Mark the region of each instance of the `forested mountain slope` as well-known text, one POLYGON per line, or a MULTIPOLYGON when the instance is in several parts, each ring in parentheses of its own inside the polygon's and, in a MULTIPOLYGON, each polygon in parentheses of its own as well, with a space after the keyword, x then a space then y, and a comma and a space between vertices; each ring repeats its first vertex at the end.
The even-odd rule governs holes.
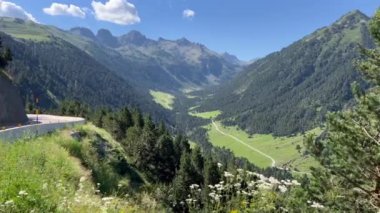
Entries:
POLYGON ((99 30, 96 35, 88 29, 84 28, 74 28, 69 31, 64 31, 52 26, 41 25, 28 21, 4 17, 0 19, 0 30, 18 39, 22 39, 31 40, 35 42, 42 42, 51 43, 58 37, 85 52, 95 60, 128 81, 135 87, 142 89, 157 89, 177 92, 183 89, 196 88, 212 84, 216 84, 236 74, 240 69, 242 65, 240 61, 235 57, 228 54, 219 54, 210 50, 203 45, 194 43, 184 39, 174 40, 174 41, 162 39, 154 40, 147 38, 139 32, 133 31, 119 37, 113 35, 108 30, 104 29, 99 30))
POLYGON ((341 109, 352 97, 350 86, 352 82, 361 79, 352 62, 360 58, 359 44, 365 47, 372 47, 374 44, 369 34, 368 25, 369 18, 359 11, 354 11, 349 13, 330 26, 322 28, 285 48, 251 64, 232 81, 212 91, 214 95, 206 101, 200 109, 207 110, 221 109, 223 113, 219 118, 224 118, 226 123, 238 125, 251 133, 267 133, 271 132, 278 135, 286 135, 311 129, 322 122, 325 114, 329 111, 335 111, 341 109))
POLYGON ((80 100, 94 107, 98 106, 119 107, 127 105, 132 106, 137 106, 146 111, 158 116, 167 117, 164 110, 150 100, 147 96, 136 90, 126 81, 95 60, 87 54, 71 44, 59 38, 53 37, 49 38, 49 41, 16 40, 2 32, 0 36, 3 41, 4 46, 10 49, 13 55, 13 60, 10 64, 7 70, 8 74, 13 78, 15 83, 19 85, 22 94, 27 103, 33 104, 35 99, 40 98, 39 107, 46 108, 54 107, 61 101, 65 99, 73 99, 80 100))

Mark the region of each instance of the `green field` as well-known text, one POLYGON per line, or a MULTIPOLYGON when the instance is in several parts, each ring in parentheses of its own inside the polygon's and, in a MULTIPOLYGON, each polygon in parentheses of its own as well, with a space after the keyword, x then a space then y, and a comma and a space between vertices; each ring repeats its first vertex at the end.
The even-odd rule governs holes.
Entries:
POLYGON ((163 107, 167 109, 171 110, 173 109, 173 105, 175 98, 175 96, 171 95, 171 94, 159 91, 150 90, 150 94, 152 95, 154 101, 159 104, 163 107))
MULTIPOLYGON (((297 151, 296 146, 300 145, 303 151, 303 135, 299 135, 292 137, 274 137, 271 135, 257 134, 250 137, 247 133, 234 127, 223 127, 220 122, 216 122, 216 123, 221 131, 234 136, 241 140, 250 146, 253 147, 274 158, 276 162, 276 166, 282 166, 286 165, 290 168, 306 172, 309 171, 309 166, 316 166, 317 162, 310 158, 305 158, 297 151)), ((247 158, 250 161, 260 167, 267 167, 271 165, 272 161, 268 158, 250 149, 228 136, 224 135, 217 131, 215 127, 211 124, 205 127, 208 131, 210 141, 213 145, 227 148, 234 152, 236 156, 247 158)), ((321 129, 315 129, 307 133, 321 134, 321 129)))
POLYGON ((191 111, 190 110, 189 115, 196 117, 198 117, 206 119, 211 119, 216 117, 221 114, 221 111, 217 110, 216 111, 202 112, 195 112, 191 111))
POLYGON ((27 21, 16 20, 12 18, 8 18, 4 17, 0 19, 3 23, 0 27, 0 30, 17 38, 38 41, 49 41, 50 39, 50 35, 46 33, 46 30, 44 26, 39 26, 33 22, 27 21))

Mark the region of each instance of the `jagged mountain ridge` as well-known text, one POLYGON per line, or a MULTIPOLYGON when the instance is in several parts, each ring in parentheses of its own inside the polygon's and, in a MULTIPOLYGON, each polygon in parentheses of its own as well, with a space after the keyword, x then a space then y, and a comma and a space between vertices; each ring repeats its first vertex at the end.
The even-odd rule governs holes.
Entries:
MULTIPOLYGON (((89 29, 79 28, 73 28, 71 32, 90 39, 97 43, 117 51, 126 62, 125 66, 133 70, 138 67, 145 71, 145 79, 135 73, 132 79, 140 79, 140 82, 149 82, 156 87, 162 87, 162 85, 171 85, 167 89, 176 90, 176 88, 191 87, 199 87, 211 84, 217 84, 228 78, 234 76, 240 69, 242 65, 241 61, 234 56, 227 53, 219 54, 210 50, 203 45, 191 42, 184 38, 172 41, 161 38, 154 40, 148 38, 139 32, 134 30, 126 34, 119 37, 113 36, 108 30, 102 29, 98 31, 96 35, 93 33, 89 36, 89 29)), ((123 76, 128 77, 129 72, 118 72, 123 76)), ((120 68, 115 68, 115 70, 120 70, 120 68)))

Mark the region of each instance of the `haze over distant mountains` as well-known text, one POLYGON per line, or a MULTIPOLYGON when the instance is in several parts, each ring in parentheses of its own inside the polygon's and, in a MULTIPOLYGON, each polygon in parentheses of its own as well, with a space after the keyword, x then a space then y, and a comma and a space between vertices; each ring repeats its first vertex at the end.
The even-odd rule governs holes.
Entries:
POLYGON ((160 38, 156 41, 148 38, 137 31, 132 31, 119 37, 113 36, 111 32, 105 29, 99 30, 96 35, 88 29, 84 28, 74 28, 70 30, 72 33, 88 39, 97 44, 112 49, 123 60, 122 64, 107 64, 114 70, 124 77, 128 78, 132 78, 145 86, 166 90, 178 90, 178 88, 187 88, 192 87, 196 88, 211 84, 217 84, 237 73, 241 67, 242 63, 237 57, 227 53, 219 54, 200 44, 194 43, 184 38, 172 41, 160 38), (130 71, 119 71, 126 68, 130 68, 130 71), (138 74, 133 69, 139 69, 138 74))

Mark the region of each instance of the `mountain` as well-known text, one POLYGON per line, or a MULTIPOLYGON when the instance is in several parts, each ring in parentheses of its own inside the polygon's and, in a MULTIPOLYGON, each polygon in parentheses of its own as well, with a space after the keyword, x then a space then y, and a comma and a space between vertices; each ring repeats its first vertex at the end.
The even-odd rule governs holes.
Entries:
POLYGON ((0 18, 0 30, 8 34, 17 39, 22 39, 31 40, 37 42, 49 42, 53 38, 59 38, 71 44, 81 50, 85 52, 96 61, 126 80, 130 82, 133 86, 141 90, 157 89, 166 91, 175 92, 191 88, 199 88, 213 84, 217 84, 227 79, 229 79, 241 70, 242 65, 238 59, 234 56, 228 56, 211 51, 203 45, 191 42, 186 39, 171 40, 161 39, 156 40, 150 39, 137 31, 132 31, 124 35, 118 36, 114 36, 108 29, 101 29, 95 34, 89 29, 78 27, 74 28, 69 31, 61 30, 55 27, 37 24, 32 22, 19 19, 7 18, 0 18))
POLYGON ((89 39, 94 40, 96 39, 96 37, 92 31, 86 28, 79 27, 75 27, 70 30, 70 32, 76 35, 85 37, 89 39))
POLYGON ((9 78, 1 71, 0 72, 0 126, 16 125, 25 123, 28 120, 25 112, 21 97, 17 88, 13 84, 9 78))
POLYGON ((224 120, 225 124, 237 125, 251 133, 273 133, 277 135, 287 135, 308 130, 315 127, 324 121, 324 115, 329 111, 335 111, 343 108, 352 98, 350 86, 354 81, 360 81, 360 76, 352 62, 360 58, 359 44, 365 47, 373 47, 374 43, 370 36, 368 28, 368 17, 359 11, 354 11, 347 14, 331 25, 318 30, 278 52, 273 53, 264 58, 258 60, 249 66, 230 82, 211 91, 213 96, 205 101, 199 109, 208 110, 218 109, 224 112, 219 118, 224 120))
POLYGON ((11 50, 13 59, 8 68, 7 73, 19 87, 22 95, 26 102, 30 104, 34 103, 35 97, 40 99, 39 107, 43 109, 47 109, 55 107, 63 100, 68 99, 73 99, 78 100, 94 107, 104 106, 113 108, 127 106, 138 107, 147 112, 152 113, 155 117, 168 121, 171 117, 160 106, 156 104, 143 92, 137 90, 127 81, 116 74, 100 63, 95 60, 85 52, 73 45, 58 37, 44 37, 44 34, 35 34, 39 40, 23 39, 17 39, 3 33, 0 33, 3 45, 11 50))

